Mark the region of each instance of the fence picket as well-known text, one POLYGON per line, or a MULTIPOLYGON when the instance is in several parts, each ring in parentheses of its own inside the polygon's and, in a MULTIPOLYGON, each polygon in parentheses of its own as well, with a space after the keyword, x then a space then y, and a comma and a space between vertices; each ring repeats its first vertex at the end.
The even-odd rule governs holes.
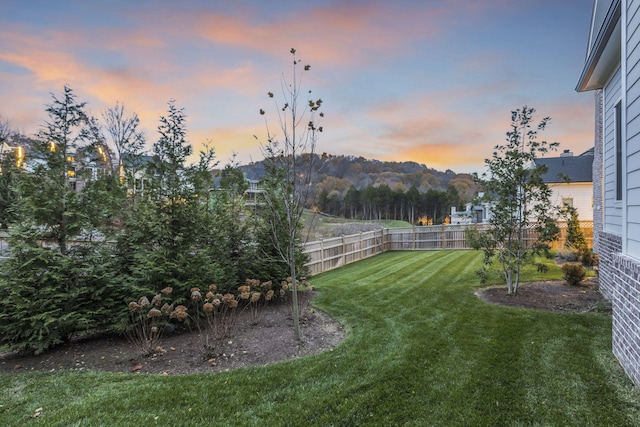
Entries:
MULTIPOLYGON (((402 228, 385 228, 353 235, 311 242, 304 245, 304 252, 309 255, 310 261, 306 264, 312 276, 317 274, 388 251, 417 250, 431 250, 454 249, 459 250, 470 249, 466 243, 466 230, 470 227, 477 227, 481 229, 487 229, 488 225, 442 225, 433 226, 417 226, 402 228)), ((593 235, 593 221, 582 221, 580 225, 589 247, 592 247, 593 235)), ((562 222, 558 224, 560 228, 560 236, 552 245, 553 250, 563 248, 567 232, 566 223, 562 222)), ((532 241, 535 237, 533 231, 529 229, 528 238, 532 241)))

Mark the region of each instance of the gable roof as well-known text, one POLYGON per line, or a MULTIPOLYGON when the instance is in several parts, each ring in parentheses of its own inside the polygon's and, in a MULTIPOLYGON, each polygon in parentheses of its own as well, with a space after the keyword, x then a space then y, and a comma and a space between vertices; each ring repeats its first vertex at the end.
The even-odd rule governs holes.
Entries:
POLYGON ((592 148, 586 152, 578 156, 566 156, 536 159, 535 163, 538 165, 546 165, 548 169, 546 173, 541 176, 546 183, 565 183, 565 177, 569 177, 569 182, 593 182, 592 171, 593 161, 594 157, 592 148))

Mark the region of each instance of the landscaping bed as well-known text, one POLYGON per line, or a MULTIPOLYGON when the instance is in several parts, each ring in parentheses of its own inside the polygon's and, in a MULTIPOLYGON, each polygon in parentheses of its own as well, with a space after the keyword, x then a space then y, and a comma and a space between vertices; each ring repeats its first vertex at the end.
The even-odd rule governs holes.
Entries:
POLYGON ((295 340, 293 334, 293 322, 290 305, 285 302, 270 304, 263 307, 259 313, 258 322, 254 325, 252 317, 247 310, 240 313, 235 333, 230 337, 220 341, 215 355, 205 354, 199 333, 195 331, 184 330, 165 334, 159 346, 152 355, 143 356, 123 337, 107 335, 80 338, 38 356, 9 353, 0 354, 0 373, 33 371, 94 370, 113 372, 129 372, 152 373, 168 375, 216 372, 248 366, 260 366, 279 361, 317 353, 331 349, 342 341, 344 332, 340 324, 321 311, 308 305, 308 300, 313 297, 313 292, 300 293, 301 307, 304 311, 300 324, 301 340, 295 340))

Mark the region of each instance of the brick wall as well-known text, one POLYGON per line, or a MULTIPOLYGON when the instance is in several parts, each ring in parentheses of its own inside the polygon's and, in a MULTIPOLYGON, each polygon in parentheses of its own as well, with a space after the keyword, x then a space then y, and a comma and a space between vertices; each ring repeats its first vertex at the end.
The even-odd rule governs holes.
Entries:
MULTIPOLYGON (((599 261, 599 289, 603 296, 613 302, 613 294, 615 286, 615 278, 618 273, 615 266, 615 262, 614 258, 622 252, 622 240, 620 236, 608 233, 601 230, 598 232, 597 242, 599 261)), ((594 231, 595 234, 595 226, 594 231)))
POLYGON ((612 267, 615 271, 614 286, 611 299, 613 311, 612 340, 613 352, 620 362, 627 374, 637 386, 640 386, 640 262, 619 254, 614 254, 612 267))

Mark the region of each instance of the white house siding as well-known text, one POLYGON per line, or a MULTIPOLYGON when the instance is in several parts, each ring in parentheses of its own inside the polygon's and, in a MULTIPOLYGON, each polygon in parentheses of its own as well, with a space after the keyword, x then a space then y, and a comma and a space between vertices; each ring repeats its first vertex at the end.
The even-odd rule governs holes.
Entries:
POLYGON ((555 206, 562 206, 563 199, 568 198, 573 199, 573 206, 577 211, 579 220, 584 221, 593 221, 593 187, 592 183, 573 182, 566 184, 549 184, 552 194, 550 200, 555 206))
MULTIPOLYGON (((594 158, 594 199, 597 219, 601 193, 604 210, 603 227, 594 231, 597 242, 594 246, 600 257, 599 272, 600 291, 612 302, 612 350, 631 379, 640 387, 640 54, 640 0, 595 0, 594 24, 591 28, 589 54, 579 84, 579 91, 603 89, 602 128, 602 139, 596 126, 595 150, 602 152, 602 170, 598 164, 600 160, 597 152, 594 158), (622 200, 616 200, 615 185, 615 106, 621 99, 623 112, 622 147, 623 168, 622 200), (602 189, 595 181, 601 170, 602 189), (596 35, 604 35, 605 39, 599 39, 596 35)), ((599 104, 596 97, 596 121, 600 118, 599 104)))
MULTIPOLYGON (((600 237, 600 279, 603 292, 612 302, 612 350, 629 376, 640 387, 640 261, 640 248, 638 242, 640 235, 638 227, 638 207, 640 203, 638 172, 640 164, 637 147, 640 143, 640 51, 638 47, 640 42, 640 1, 622 0, 623 43, 622 52, 623 69, 627 71, 621 85, 624 91, 623 104, 625 112, 623 139, 623 201, 616 201, 605 196, 605 204, 609 206, 614 205, 614 209, 624 211, 622 219, 625 225, 618 234, 603 232, 600 237)), ((615 169, 615 162, 605 161, 605 177, 609 168, 615 169)), ((611 223, 612 216, 605 217, 605 221, 611 223)), ((608 141, 605 137, 605 148, 608 141)))
POLYGON ((635 147, 635 152, 629 155, 628 154, 626 181, 627 179, 627 204, 626 209, 627 225, 626 240, 627 244, 626 249, 627 254, 635 259, 640 260, 640 147, 640 137, 637 137, 633 142, 629 142, 627 146, 627 153, 631 152, 635 147))
POLYGON ((604 181, 604 230, 611 233, 622 235, 622 211, 620 203, 616 201, 616 188, 615 141, 616 130, 615 127, 615 106, 621 99, 621 69, 618 68, 604 89, 604 128, 603 163, 604 171, 603 175, 604 181))
POLYGON ((640 261, 640 117, 640 7, 637 2, 630 1, 627 10, 627 67, 627 125, 626 129, 627 135, 623 151, 626 161, 624 170, 626 181, 626 191, 623 196, 626 210, 625 214, 627 228, 623 234, 625 238, 626 248, 626 254, 640 261))

